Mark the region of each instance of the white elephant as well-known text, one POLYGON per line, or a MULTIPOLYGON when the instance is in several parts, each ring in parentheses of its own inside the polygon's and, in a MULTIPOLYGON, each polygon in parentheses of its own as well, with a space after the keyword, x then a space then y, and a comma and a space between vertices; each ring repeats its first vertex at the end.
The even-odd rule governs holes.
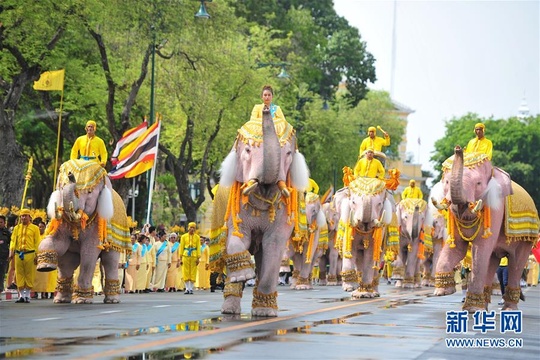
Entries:
POLYGON ((290 288, 297 290, 305 290, 312 289, 311 276, 314 265, 316 261, 328 247, 328 232, 326 220, 320 201, 320 196, 312 192, 307 192, 305 196, 305 212, 307 223, 307 231, 304 232, 305 236, 295 237, 291 238, 289 242, 288 253, 289 258, 293 261, 293 274, 290 288))
POLYGON ((341 200, 340 219, 338 233, 338 245, 342 250, 342 286, 345 291, 352 291, 352 298, 375 297, 380 296, 375 282, 382 254, 383 240, 385 236, 386 227, 391 221, 394 208, 394 201, 392 195, 387 192, 385 181, 374 178, 366 178, 360 177, 349 183, 349 187, 336 192, 337 197, 346 196, 341 200))
POLYGON ((323 286, 327 285, 330 286, 335 286, 339 285, 338 280, 338 272, 342 265, 342 260, 339 251, 336 247, 336 243, 337 233, 340 215, 339 210, 340 204, 336 203, 336 198, 333 196, 331 201, 323 204, 322 208, 327 220, 328 232, 328 248, 322 255, 319 261, 320 270, 319 285, 323 286))
POLYGON ((104 303, 118 303, 121 285, 118 279, 118 271, 120 252, 131 250, 128 222, 125 206, 119 195, 113 190, 106 172, 97 162, 81 160, 71 160, 61 164, 58 181, 57 189, 50 197, 48 208, 48 216, 52 219, 46 230, 46 236, 40 243, 37 256, 37 271, 51 271, 58 268, 57 292, 54 299, 54 303, 92 303, 94 291, 92 285, 92 279, 97 261, 99 257, 105 272, 104 303), (80 267, 77 283, 73 286, 73 274, 76 267, 80 267))
POLYGON ((242 126, 238 133, 233 149, 221 165, 221 179, 215 199, 212 218, 211 243, 211 267, 220 272, 225 265, 228 278, 224 294, 225 298, 221 313, 232 314, 239 314, 241 310, 242 282, 256 277, 257 281, 253 291, 252 314, 256 316, 277 316, 277 282, 281 260, 287 242, 298 220, 298 194, 308 187, 309 172, 303 156, 297 149, 295 131, 284 119, 274 121, 268 111, 263 111, 262 126, 261 121, 251 120, 242 126), (253 254, 255 264, 250 260, 253 254))

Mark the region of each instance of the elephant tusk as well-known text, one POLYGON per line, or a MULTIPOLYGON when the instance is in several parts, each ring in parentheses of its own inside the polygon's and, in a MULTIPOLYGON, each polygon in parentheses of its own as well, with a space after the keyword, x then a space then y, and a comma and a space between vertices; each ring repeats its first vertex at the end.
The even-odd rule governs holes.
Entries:
POLYGON ((437 210, 444 210, 448 209, 448 204, 446 203, 441 204, 437 202, 437 200, 433 198, 431 198, 432 203, 437 210))
POLYGON ((480 211, 483 207, 483 200, 481 199, 477 201, 474 207, 471 211, 474 215, 475 214, 480 211))
POLYGON ((290 193, 285 182, 282 180, 281 180, 277 182, 278 187, 280 190, 283 196, 288 198, 289 196, 290 198, 290 193))
POLYGON ((256 179, 252 179, 250 180, 241 187, 243 188, 242 193, 243 195, 247 195, 258 185, 258 181, 256 179))
POLYGON ((376 227, 381 227, 383 224, 383 220, 385 215, 385 211, 384 209, 381 215, 380 219, 376 219, 374 222, 376 227))

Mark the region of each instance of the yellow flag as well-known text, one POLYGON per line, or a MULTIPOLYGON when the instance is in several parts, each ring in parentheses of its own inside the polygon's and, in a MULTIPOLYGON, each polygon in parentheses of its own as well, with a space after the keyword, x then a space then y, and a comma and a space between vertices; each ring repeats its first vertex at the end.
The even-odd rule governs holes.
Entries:
POLYGON ((64 84, 64 78, 65 70, 64 69, 60 70, 54 71, 49 71, 42 73, 39 80, 34 82, 33 88, 36 90, 49 91, 59 90, 63 90, 64 84))

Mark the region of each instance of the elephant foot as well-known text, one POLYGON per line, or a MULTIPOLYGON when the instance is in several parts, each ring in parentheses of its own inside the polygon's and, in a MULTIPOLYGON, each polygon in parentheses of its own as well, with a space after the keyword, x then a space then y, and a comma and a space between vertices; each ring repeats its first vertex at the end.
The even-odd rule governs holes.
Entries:
POLYGON ((93 303, 93 299, 89 298, 79 297, 72 299, 71 303, 76 304, 91 304, 93 303))
POLYGON ((120 303, 120 301, 119 296, 105 296, 103 302, 107 304, 116 304, 120 303))
POLYGON ((313 289, 313 286, 309 284, 297 284, 294 288, 294 290, 309 290, 313 289))
POLYGON ((397 279, 395 283, 395 287, 398 288, 404 287, 403 286, 402 279, 397 279))
POLYGON ((53 303, 71 303, 72 300, 70 295, 59 293, 57 293, 54 298, 53 303))
POLYGON ((355 283, 343 282, 342 287, 343 290, 347 292, 351 292, 358 288, 358 283, 355 283))
POLYGON ((474 313, 478 311, 487 311, 487 306, 484 293, 472 293, 471 291, 467 291, 464 303, 461 309, 469 312, 467 313, 474 313))
POLYGON ((338 284, 338 282, 336 281, 328 281, 326 285, 329 286, 337 286, 338 284))
POLYGON ((375 296, 374 292, 356 290, 351 293, 352 299, 370 298, 374 298, 375 296))
POLYGON ((441 288, 435 288, 433 294, 437 296, 441 296, 450 295, 456 292, 456 289, 454 285, 453 287, 441 288))
POLYGON ((327 280, 325 279, 320 279, 318 285, 321 286, 327 286, 327 280))
POLYGON ((278 313, 277 309, 270 308, 266 307, 258 307, 260 308, 256 308, 252 309, 252 313, 251 311, 252 316, 261 317, 277 317, 278 313))
POLYGON ((415 283, 414 286, 415 289, 422 288, 422 285, 419 283, 415 283))
POLYGON ((518 310, 518 308, 517 303, 513 303, 506 301, 505 301, 503 306, 502 309, 503 310, 518 310))
POLYGON ((222 314, 231 314, 236 315, 241 313, 241 297, 230 295, 232 296, 227 296, 224 300, 221 311, 222 314))

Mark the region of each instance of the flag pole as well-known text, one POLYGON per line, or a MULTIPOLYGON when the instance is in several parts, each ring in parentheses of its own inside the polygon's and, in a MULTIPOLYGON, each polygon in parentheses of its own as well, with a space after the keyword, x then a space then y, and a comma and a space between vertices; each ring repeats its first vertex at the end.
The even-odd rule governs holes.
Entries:
POLYGON ((57 140, 56 153, 54 170, 53 183, 53 192, 55 191, 56 185, 56 179, 58 167, 58 163, 59 151, 60 142, 61 128, 62 118, 63 96, 64 91, 62 86, 61 94, 60 107, 58 126, 57 136, 57 140))
POLYGON ((150 176, 149 188, 148 189, 149 191, 147 205, 148 203, 146 215, 147 213, 145 224, 149 224, 151 220, 151 213, 152 199, 154 184, 157 162, 159 150, 159 143, 161 128, 161 122, 159 118, 159 113, 156 116, 156 121, 159 121, 157 138, 156 145, 157 147, 155 157, 150 176))

